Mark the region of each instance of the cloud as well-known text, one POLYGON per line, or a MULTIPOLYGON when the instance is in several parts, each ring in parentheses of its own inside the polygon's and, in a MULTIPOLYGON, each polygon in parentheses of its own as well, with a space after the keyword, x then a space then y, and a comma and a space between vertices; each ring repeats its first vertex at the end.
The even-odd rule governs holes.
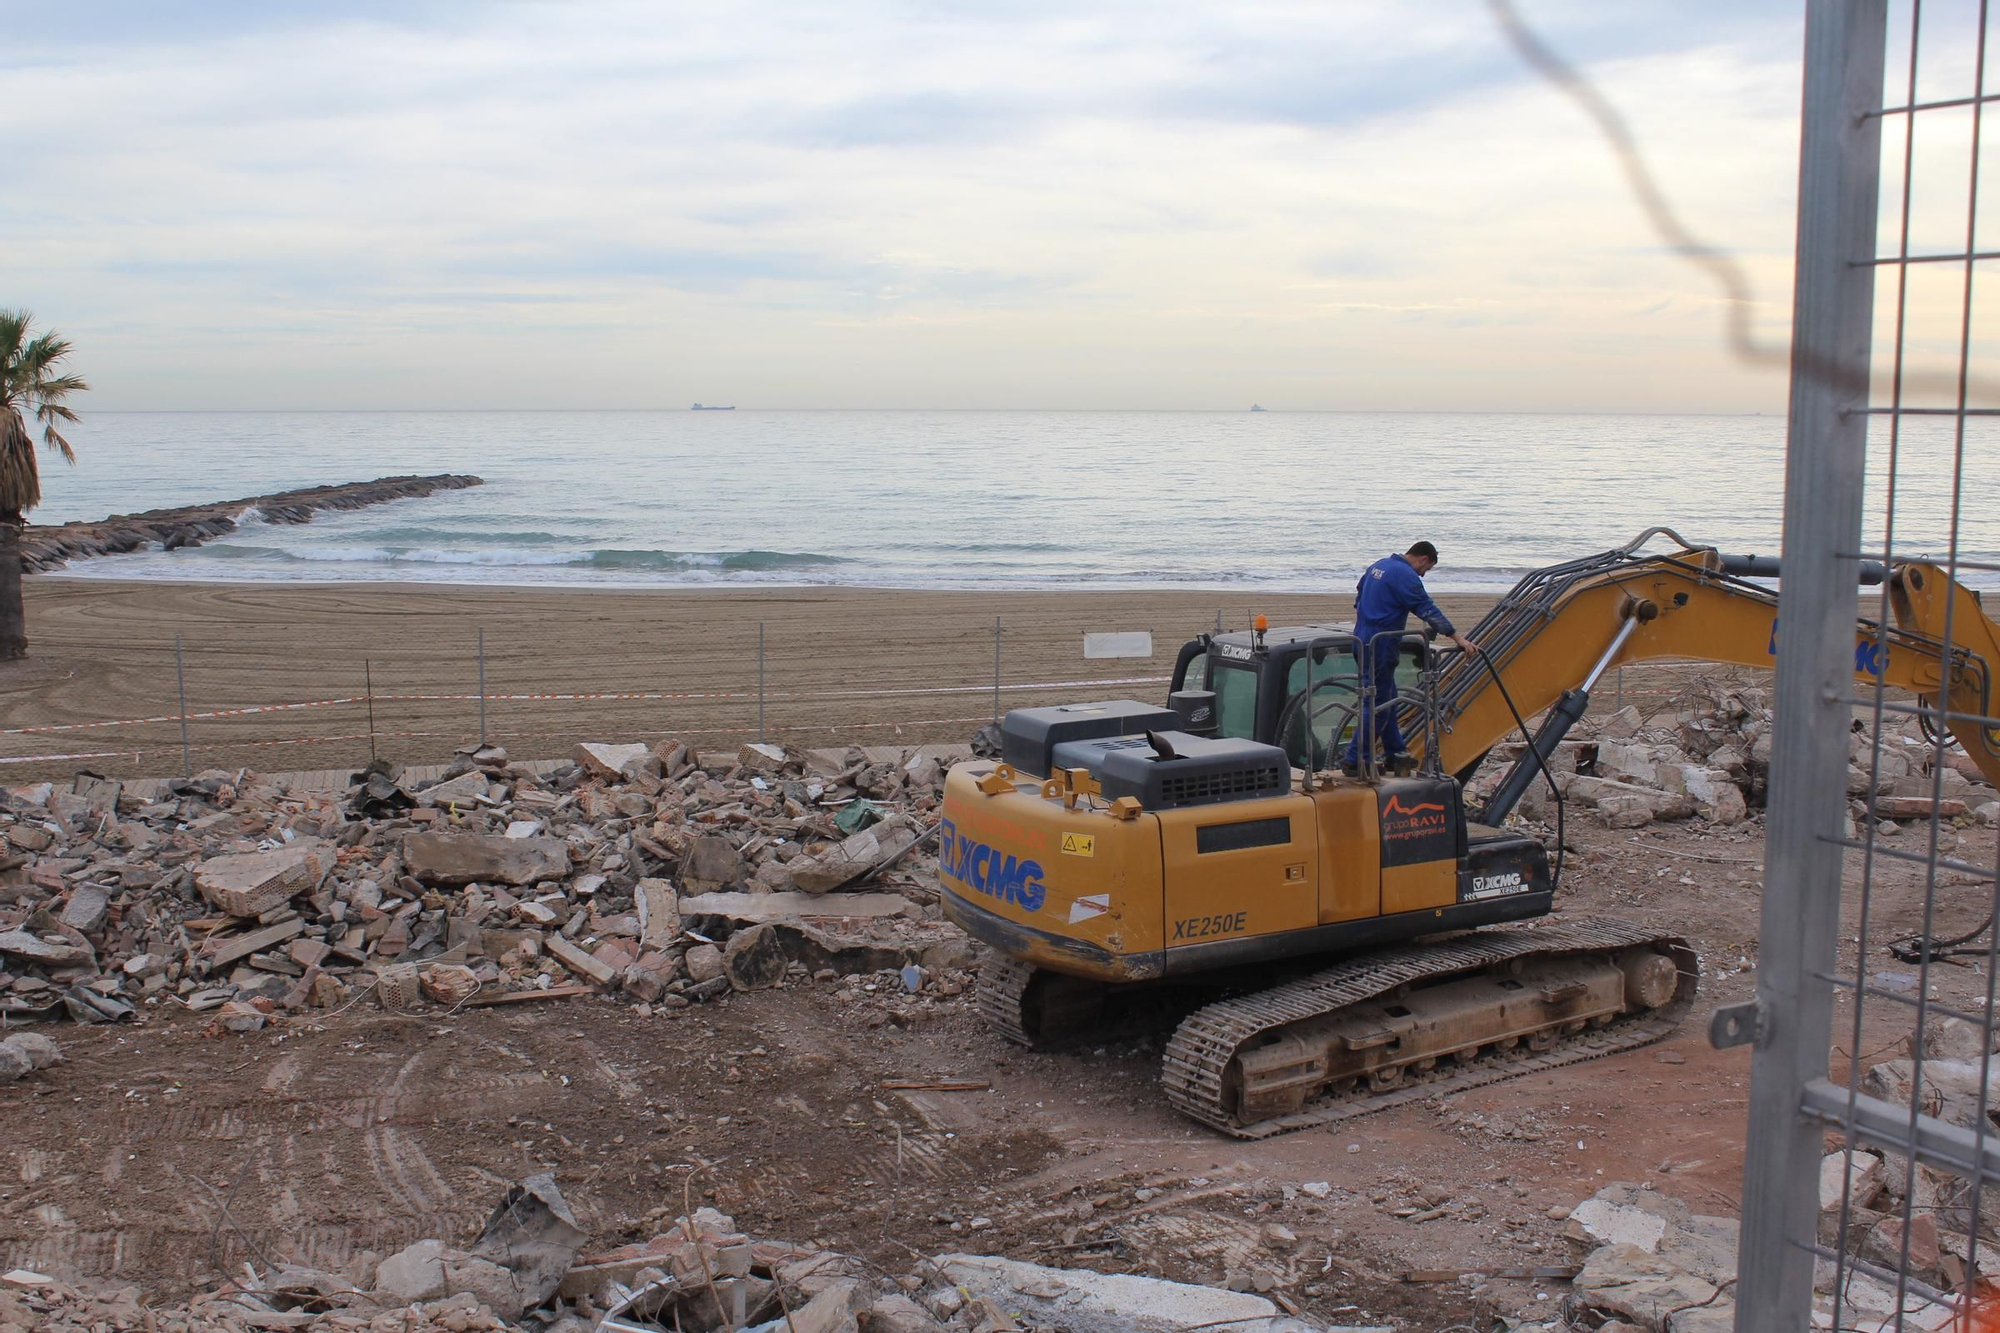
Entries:
MULTIPOLYGON (((0 197, 0 293, 75 338, 96 406, 567 406, 549 395, 581 391, 603 406, 679 403, 723 378, 742 402, 775 405, 1195 406, 1281 397, 1286 406, 1769 408, 1783 385, 1728 363, 1703 278, 1657 250, 1602 147, 1571 106, 1519 69, 1476 4, 977 4, 363 5, 326 9, 219 3, 176 22, 134 3, 90 24, 43 9, 10 35, 0 119, 16 187, 0 197)), ((1530 3, 1528 13, 1624 107, 1696 230, 1744 252, 1774 318, 1785 312, 1798 74, 1794 7, 1646 3, 1530 3)))

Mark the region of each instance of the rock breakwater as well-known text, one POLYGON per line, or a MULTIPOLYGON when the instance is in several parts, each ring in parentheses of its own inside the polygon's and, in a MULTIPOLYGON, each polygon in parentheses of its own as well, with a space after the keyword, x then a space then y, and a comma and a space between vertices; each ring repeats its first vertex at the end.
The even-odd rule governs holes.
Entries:
POLYGON ((304 524, 320 511, 357 509, 401 499, 418 498, 442 491, 483 485, 481 477, 463 474, 440 474, 427 476, 397 476, 368 481, 313 487, 209 504, 112 516, 102 520, 48 526, 27 525, 21 539, 22 569, 30 574, 62 569, 70 560, 128 553, 157 545, 172 550, 198 545, 238 529, 241 520, 252 511, 265 523, 304 524))

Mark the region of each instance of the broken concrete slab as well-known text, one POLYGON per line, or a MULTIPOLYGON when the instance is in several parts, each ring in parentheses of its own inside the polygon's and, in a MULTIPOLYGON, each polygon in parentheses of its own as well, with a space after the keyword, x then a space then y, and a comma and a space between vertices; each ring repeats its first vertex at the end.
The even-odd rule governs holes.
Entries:
POLYGON ((60 924, 81 934, 90 935, 103 926, 108 913, 110 898, 106 890, 94 885, 80 885, 74 889, 60 916, 60 924))
POLYGON ((1896 1059, 1872 1066, 1862 1081, 1862 1091, 1901 1106, 1919 1104, 1927 1114, 1966 1128, 1980 1127, 1983 1108, 2000 1106, 2000 1065, 1988 1071, 1982 1094, 1982 1061, 1927 1060, 1923 1062, 1923 1102, 1913 1103, 1914 1065, 1909 1059, 1896 1059))
POLYGON ((290 920, 238 935, 210 937, 196 956, 198 961, 211 970, 290 939, 302 933, 305 927, 304 919, 295 917, 290 920))
POLYGON ((440 1239, 426 1239, 413 1243, 382 1261, 375 1270, 374 1293, 397 1303, 406 1305, 414 1302, 435 1299, 444 1294, 442 1260, 445 1245, 440 1239))
POLYGON ((1676 769, 1680 787, 1695 804, 1697 813, 1703 818, 1721 824, 1740 824, 1748 815, 1747 803, 1741 790, 1726 770, 1693 764, 1682 764, 1676 769))
POLYGON ((1883 1161, 1877 1154, 1856 1151, 1851 1158, 1844 1150, 1826 1154, 1821 1161, 1819 1183, 1819 1205, 1822 1211, 1840 1206, 1844 1198, 1853 1207, 1867 1207, 1882 1190, 1885 1180, 1883 1161))
POLYGON ((1649 1329, 1662 1328, 1669 1314, 1716 1300, 1717 1286, 1689 1272, 1671 1260, 1632 1244, 1621 1243, 1602 1246, 1588 1257, 1572 1283, 1577 1295, 1594 1308, 1611 1312, 1649 1329))
POLYGON ((1879 818, 1902 820, 1928 819, 1934 815, 1940 819, 1950 819, 1964 815, 1969 811, 1966 802, 1956 798, 1946 798, 1934 801, 1924 796, 1878 795, 1874 802, 1874 812, 1879 818))
POLYGON ((712 891, 742 882, 749 870, 738 848, 726 837, 716 834, 709 834, 692 839, 682 863, 681 874, 683 883, 693 892, 712 891))
POLYGON ((789 960, 779 936, 777 927, 770 924, 760 924, 740 930, 731 936, 724 952, 724 968, 735 990, 767 989, 783 980, 789 960))
POLYGON ((648 949, 663 948, 677 940, 682 930, 682 918, 679 895, 670 881, 659 878, 641 878, 634 887, 634 906, 639 922, 641 944, 648 949))
POLYGON ((235 917, 255 917, 301 893, 311 892, 336 864, 335 851, 314 839, 300 839, 289 846, 271 851, 208 858, 194 869, 194 884, 203 897, 220 911, 235 917))
POLYGON ((1234 1333, 1321 1333, 1312 1325, 1284 1314, 1272 1302, 1260 1296, 1131 1275, 1108 1275, 1082 1270, 1066 1270, 996 1257, 948 1254, 933 1261, 949 1281, 975 1297, 991 1299, 1004 1308, 1074 1333, 1176 1333, 1194 1327, 1227 1327, 1234 1333))
POLYGON ((627 780, 652 761, 652 750, 644 744, 579 743, 573 753, 573 758, 586 772, 598 778, 614 782, 627 780))
POLYGON ((691 980, 697 984, 716 980, 724 976, 724 955, 722 950, 711 944, 698 944, 688 950, 684 958, 684 965, 691 980))
POLYGON ((566 843, 551 837, 508 838, 503 835, 432 832, 407 834, 403 843, 403 858, 410 874, 423 883, 453 885, 487 882, 520 887, 542 881, 566 877, 571 867, 566 843))
POLYGON ((0 931, 0 953, 12 954, 51 966, 88 965, 94 963, 94 952, 86 946, 59 935, 40 936, 25 929, 0 931))
POLYGON ((677 903, 682 918, 718 917, 744 924, 800 920, 806 918, 882 918, 905 917, 922 919, 922 908, 900 894, 877 892, 814 894, 793 891, 767 894, 720 892, 682 896, 677 903))
POLYGON ((546 951, 553 956, 570 971, 599 985, 608 985, 617 977, 617 970, 594 957, 587 951, 559 935, 552 935, 545 942, 546 951))
POLYGON ((741 747, 738 757, 739 764, 746 772, 760 774, 774 774, 782 771, 787 763, 787 756, 783 747, 764 743, 749 743, 741 747))
POLYGON ((1631 1204, 1593 1196, 1577 1205, 1567 1216, 1596 1245, 1630 1244, 1649 1253, 1656 1253, 1668 1226, 1667 1218, 1631 1204))
POLYGON ((433 808, 448 808, 455 805, 472 805, 488 799, 489 785, 486 775, 475 770, 438 783, 424 789, 416 794, 417 805, 433 808))
POLYGON ((830 849, 813 856, 799 858, 788 864, 793 886, 804 893, 825 894, 886 867, 912 848, 922 834, 907 817, 899 814, 852 835, 830 849))
POLYGON ((1637 735, 1643 725, 1643 719, 1638 708, 1632 705, 1627 705, 1608 716, 1598 727, 1598 735, 1613 739, 1628 739, 1637 735))

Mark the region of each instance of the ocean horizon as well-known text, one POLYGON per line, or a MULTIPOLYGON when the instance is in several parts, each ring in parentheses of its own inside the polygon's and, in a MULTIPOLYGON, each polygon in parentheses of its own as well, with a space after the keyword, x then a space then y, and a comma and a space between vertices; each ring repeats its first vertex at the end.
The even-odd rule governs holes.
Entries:
MULTIPOLYGON (((249 511, 238 531, 199 547, 73 562, 69 577, 250 582, 393 582, 626 588, 844 586, 968 589, 1200 588, 1317 591, 1347 586, 1371 560, 1425 537, 1443 552, 1430 584, 1439 591, 1499 592, 1534 567, 1623 544, 1656 524, 1731 552, 1775 554, 1781 529, 1785 420, 1781 415, 1559 413, 910 409, 739 409, 735 410, 110 411, 89 413, 70 437, 80 456, 75 469, 43 454, 45 500, 30 521, 51 524, 405 473, 475 472, 488 484, 290 524, 265 524, 249 511)), ((1898 446, 1898 552, 1940 555, 1949 539, 1951 428, 1945 420, 1907 420, 1898 446)), ((1993 482, 1968 468, 1960 501, 1961 556, 2000 564, 2000 511, 1993 482)), ((1886 488, 1886 449, 1871 449, 1871 516, 1886 488)))

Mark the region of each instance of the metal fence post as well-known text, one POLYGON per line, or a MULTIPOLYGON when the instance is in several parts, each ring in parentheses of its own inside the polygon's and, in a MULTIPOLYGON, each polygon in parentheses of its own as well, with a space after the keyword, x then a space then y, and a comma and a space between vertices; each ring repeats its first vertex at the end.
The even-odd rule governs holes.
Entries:
POLYGON ((1218 609, 1215 616, 1215 633, 1219 635, 1224 632, 1223 610, 1218 609))
POLYGON ((364 659, 364 686, 367 716, 370 764, 376 761, 377 755, 376 750, 375 723, 373 711, 372 678, 372 665, 369 659, 364 659))
POLYGON ((758 628, 757 671, 758 690, 757 695, 758 722, 757 726, 758 742, 764 744, 766 736, 766 623, 760 621, 758 628))
POLYGON ((479 709, 479 744, 484 747, 487 740, 485 669, 485 658, 483 642, 483 626, 476 630, 479 709))
POLYGON ((1802 1115, 1805 1085, 1828 1070, 1843 861, 1843 826, 1866 440, 1874 267, 1880 139, 1887 0, 1831 0, 1807 6, 1793 337, 1783 539, 1783 568, 1765 869, 1735 1323, 1740 1330, 1804 1330, 1811 1319, 1823 1127, 1802 1115))
POLYGON ((183 636, 177 632, 175 640, 176 667, 180 730, 184 777, 191 778, 191 754, 189 742, 187 708, 184 671, 183 636))
POLYGON ((998 724, 1001 716, 1001 692, 1002 624, 1000 616, 996 615, 994 622, 994 656, 993 721, 998 724))

